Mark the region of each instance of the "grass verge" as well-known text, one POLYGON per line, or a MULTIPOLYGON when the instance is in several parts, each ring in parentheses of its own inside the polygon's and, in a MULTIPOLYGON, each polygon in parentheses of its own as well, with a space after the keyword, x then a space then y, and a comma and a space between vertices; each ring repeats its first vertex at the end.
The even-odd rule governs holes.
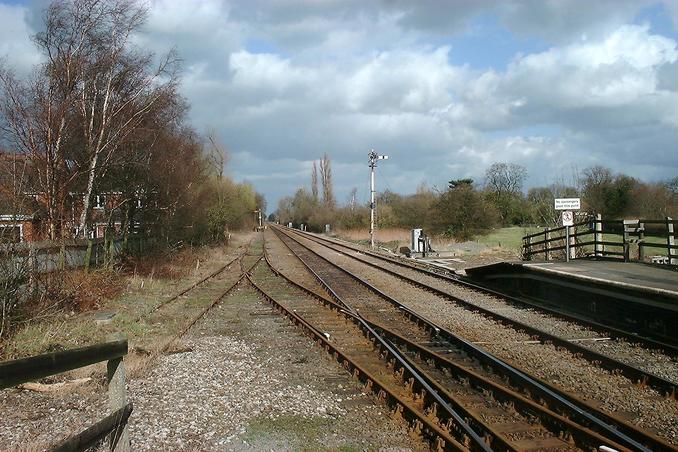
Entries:
MULTIPOLYGON (((101 290, 78 290, 77 295, 87 300, 80 302, 84 309, 63 309, 43 318, 25 321, 15 330, 14 334, 0 343, 0 360, 7 360, 88 345, 104 341, 112 334, 121 334, 129 339, 132 352, 139 351, 143 354, 153 351, 163 340, 177 333, 192 316, 213 300, 216 295, 224 290, 223 284, 231 276, 225 276, 220 285, 211 288, 209 284, 187 297, 181 297, 174 302, 150 315, 153 307, 216 269, 235 256, 236 248, 249 240, 251 234, 241 234, 236 236, 230 245, 182 251, 172 258, 163 255, 155 266, 149 259, 128 273, 108 273, 92 272, 88 275, 101 290), (102 289, 109 285, 120 285, 119 291, 107 291, 102 289), (106 313, 115 314, 110 321, 106 321, 106 313)), ((239 269, 235 265, 230 269, 236 279, 239 269)))

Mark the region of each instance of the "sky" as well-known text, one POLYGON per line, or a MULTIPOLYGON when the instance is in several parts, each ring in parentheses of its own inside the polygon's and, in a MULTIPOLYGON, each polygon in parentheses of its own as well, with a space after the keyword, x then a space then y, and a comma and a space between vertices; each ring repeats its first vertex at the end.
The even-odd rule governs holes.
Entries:
MULTIPOLYGON (((249 181, 266 196, 271 212, 280 197, 290 195, 301 185, 309 186, 312 161, 327 153, 331 159, 337 200, 343 203, 354 186, 362 202, 369 198, 369 149, 391 156, 377 168, 377 189, 409 194, 422 184, 445 189, 448 180, 469 177, 482 184, 485 169, 495 161, 523 164, 528 170, 527 187, 570 181, 586 167, 599 164, 650 182, 678 176, 678 0, 507 0, 494 2, 479 0, 362 1, 356 0, 145 0, 150 12, 146 25, 134 38, 134 45, 161 55, 175 46, 183 60, 182 93, 191 104, 190 120, 198 131, 215 130, 231 154, 226 171, 239 181, 249 181)), ((0 0, 0 53, 19 73, 28 71, 41 60, 29 37, 38 30, 44 1, 0 0)))

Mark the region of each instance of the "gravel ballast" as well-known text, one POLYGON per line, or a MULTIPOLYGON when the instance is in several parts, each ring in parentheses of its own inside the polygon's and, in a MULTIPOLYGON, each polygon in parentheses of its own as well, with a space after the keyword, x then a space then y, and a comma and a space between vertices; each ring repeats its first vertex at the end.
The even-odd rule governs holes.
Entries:
MULTIPOLYGON (((127 370, 128 398, 134 405, 129 427, 133 450, 287 450, 331 448, 353 450, 424 450, 428 447, 420 440, 409 436, 406 424, 391 419, 386 406, 378 405, 345 370, 284 317, 274 312, 246 283, 242 283, 233 293, 214 308, 171 347, 168 354, 157 356, 147 363, 145 355, 130 354, 124 359, 130 365, 127 370)), ((79 432, 108 413, 103 364, 96 369, 91 382, 70 389, 41 393, 11 389, 0 391, 0 450, 42 450, 73 433, 79 432)), ((196 302, 190 292, 176 302, 191 305, 196 302)), ((217 285, 233 279, 224 274, 212 282, 217 285)), ((201 298, 209 295, 209 290, 198 290, 201 298)), ((180 322, 187 323, 190 318, 181 318, 180 322)), ((186 287, 185 281, 175 286, 186 287)))
POLYGON ((408 284, 397 278, 307 240, 303 240, 322 255, 364 278, 386 293, 428 318, 469 340, 481 343, 484 348, 501 358, 515 364, 522 369, 590 402, 639 426, 655 432, 673 443, 678 445, 678 402, 665 398, 653 390, 633 385, 628 379, 613 375, 580 358, 549 345, 533 343, 530 337, 511 328, 502 325, 478 313, 472 312, 449 301, 408 284))

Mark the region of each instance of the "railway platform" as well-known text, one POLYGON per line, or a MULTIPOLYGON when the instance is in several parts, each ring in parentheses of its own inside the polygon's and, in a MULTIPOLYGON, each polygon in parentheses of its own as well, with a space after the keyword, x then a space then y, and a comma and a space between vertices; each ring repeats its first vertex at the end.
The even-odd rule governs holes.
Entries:
POLYGON ((632 331, 640 335, 654 338, 674 345, 678 343, 678 331, 674 328, 678 323, 678 271, 648 264, 599 260, 574 260, 569 262, 506 262, 466 269, 466 277, 479 284, 516 296, 527 298, 564 311, 574 313, 602 323, 632 331))

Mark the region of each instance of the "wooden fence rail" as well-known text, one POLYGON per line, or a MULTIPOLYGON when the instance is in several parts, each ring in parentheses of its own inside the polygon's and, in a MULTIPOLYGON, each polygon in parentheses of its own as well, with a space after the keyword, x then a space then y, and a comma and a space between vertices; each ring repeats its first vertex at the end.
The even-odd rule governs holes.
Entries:
POLYGON ((523 236, 523 260, 539 259, 550 260, 557 255, 564 255, 566 251, 566 228, 569 228, 570 246, 570 259, 581 257, 601 257, 619 259, 626 261, 637 260, 642 262, 647 260, 652 250, 664 252, 666 256, 654 256, 652 262, 673 265, 678 265, 678 247, 676 237, 678 221, 668 217, 663 220, 602 220, 599 215, 591 220, 576 223, 572 226, 564 227, 548 228, 541 232, 523 236), (631 251, 637 247, 637 256, 631 251))
POLYGON ((132 410, 132 404, 127 402, 123 358, 128 352, 128 340, 114 340, 108 342, 80 348, 46 354, 0 363, 0 390, 12 387, 30 381, 75 369, 100 362, 106 361, 109 403, 112 413, 79 434, 73 435, 53 449, 61 451, 86 450, 103 439, 106 435, 110 435, 110 449, 117 451, 130 451, 130 443, 127 422, 132 410))

